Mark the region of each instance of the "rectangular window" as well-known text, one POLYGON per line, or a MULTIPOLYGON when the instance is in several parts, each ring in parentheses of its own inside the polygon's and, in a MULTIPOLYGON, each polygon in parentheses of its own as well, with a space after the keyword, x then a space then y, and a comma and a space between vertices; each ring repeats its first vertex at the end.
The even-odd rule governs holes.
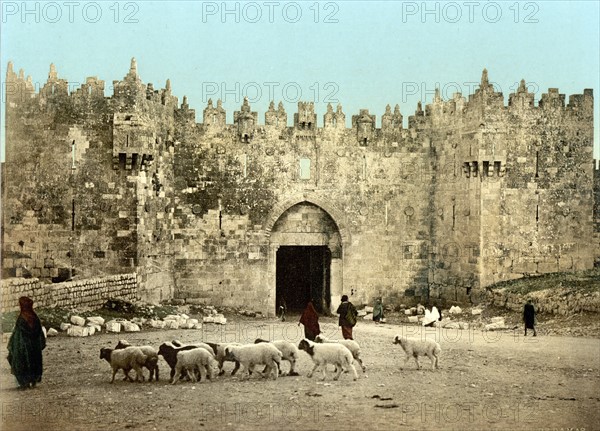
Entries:
POLYGON ((483 161, 483 170, 482 174, 484 177, 488 177, 489 175, 489 170, 490 162, 488 161, 483 161))
POLYGON ((500 175, 501 167, 501 162, 499 161, 495 161, 494 164, 494 172, 497 177, 501 176, 500 175))
POLYGON ((310 163, 311 163, 310 159, 306 158, 302 158, 301 160, 300 158, 300 179, 305 180, 306 180, 310 179, 311 175, 310 174, 310 163))

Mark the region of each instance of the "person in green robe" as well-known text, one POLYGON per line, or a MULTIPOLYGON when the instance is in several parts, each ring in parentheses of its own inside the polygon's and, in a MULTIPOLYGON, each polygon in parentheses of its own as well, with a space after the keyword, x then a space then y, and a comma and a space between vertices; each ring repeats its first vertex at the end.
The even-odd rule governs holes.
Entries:
POLYGON ((11 373, 15 375, 20 389, 34 388, 36 384, 40 382, 43 374, 42 351, 46 345, 46 340, 40 320, 33 309, 33 300, 26 296, 19 298, 20 313, 15 324, 15 327, 8 342, 8 361, 11 367, 11 373))
POLYGON ((373 308, 373 320, 377 323, 379 323, 384 317, 384 312, 383 308, 382 299, 380 296, 376 301, 373 308))

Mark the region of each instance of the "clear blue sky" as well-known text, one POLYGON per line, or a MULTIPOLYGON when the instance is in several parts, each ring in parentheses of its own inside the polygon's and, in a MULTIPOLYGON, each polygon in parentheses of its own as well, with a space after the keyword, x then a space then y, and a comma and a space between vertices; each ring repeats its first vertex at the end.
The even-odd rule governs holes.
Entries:
POLYGON ((7 62, 12 60, 17 71, 21 68, 40 86, 46 81, 50 63, 55 63, 59 76, 78 86, 88 76, 95 76, 106 81, 105 95, 112 95, 112 81, 122 79, 128 71, 131 57, 136 57, 141 80, 161 89, 170 77, 173 92, 181 100, 185 94, 199 121, 207 98, 223 99, 230 123, 244 96, 248 96, 262 123, 271 98, 284 101, 290 122, 300 93, 302 100, 314 100, 320 126, 327 100, 342 103, 348 121, 361 108, 367 108, 380 119, 386 105, 398 103, 405 118, 412 114, 419 100, 429 104, 435 87, 440 85, 444 99, 457 90, 469 95, 480 80, 482 68, 487 67, 490 79, 504 94, 506 101, 520 79, 524 78, 536 93, 536 101, 551 86, 568 95, 582 93, 584 88, 593 88, 595 99, 595 156, 600 157, 598 129, 600 88, 599 5, 598 1, 504 2, 376 2, 372 1, 304 2, 269 1, 247 2, 100 2, 38 2, 2 1, 1 42, 2 81, 5 77, 7 62))

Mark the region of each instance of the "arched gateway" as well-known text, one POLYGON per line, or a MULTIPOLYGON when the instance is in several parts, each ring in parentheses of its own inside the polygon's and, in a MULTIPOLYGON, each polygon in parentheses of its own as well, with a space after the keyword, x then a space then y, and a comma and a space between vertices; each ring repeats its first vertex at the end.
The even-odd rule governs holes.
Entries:
POLYGON ((305 200, 289 206, 274 222, 270 231, 270 254, 269 275, 270 291, 275 293, 273 305, 275 309, 284 301, 290 311, 302 311, 310 298, 319 312, 329 312, 332 307, 332 302, 337 303, 332 297, 337 297, 342 294, 343 245, 345 241, 336 223, 329 213, 320 206, 305 200))

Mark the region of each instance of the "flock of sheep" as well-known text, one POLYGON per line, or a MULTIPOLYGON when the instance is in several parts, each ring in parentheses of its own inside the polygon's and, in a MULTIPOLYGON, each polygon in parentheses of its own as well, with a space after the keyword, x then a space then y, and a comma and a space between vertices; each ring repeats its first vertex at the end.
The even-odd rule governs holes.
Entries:
MULTIPOLYGON (((231 374, 233 375, 243 366, 243 378, 257 372, 255 366, 265 366, 259 374, 276 379, 281 373, 281 364, 283 360, 290 362, 290 369, 287 375, 298 376, 295 369, 300 349, 310 356, 315 366, 306 377, 312 377, 313 373, 319 369, 323 371, 323 380, 327 377, 326 365, 331 364, 335 366, 334 380, 338 380, 342 371, 351 372, 355 381, 359 378, 353 363, 358 362, 364 374, 366 368, 361 359, 361 348, 355 340, 330 340, 319 334, 314 342, 304 338, 297 346, 291 342, 283 340, 269 341, 256 339, 254 344, 226 343, 196 343, 192 345, 184 345, 176 340, 161 344, 158 349, 151 346, 131 346, 126 340, 120 340, 114 349, 104 348, 100 349, 100 359, 104 359, 112 366, 112 384, 117 373, 121 368, 125 374, 124 380, 134 381, 129 375, 129 371, 134 370, 136 374, 135 381, 144 381, 143 368, 148 368, 150 381, 159 379, 158 360, 161 355, 171 369, 170 376, 171 384, 176 384, 179 380, 187 377, 193 382, 201 380, 212 380, 215 376, 224 374, 223 366, 225 361, 233 362, 235 366, 231 374)), ((399 344, 405 352, 404 366, 413 357, 419 369, 418 356, 427 356, 431 362, 432 370, 438 368, 438 357, 441 352, 440 344, 432 340, 418 340, 397 335, 394 339, 394 344, 399 344)))

